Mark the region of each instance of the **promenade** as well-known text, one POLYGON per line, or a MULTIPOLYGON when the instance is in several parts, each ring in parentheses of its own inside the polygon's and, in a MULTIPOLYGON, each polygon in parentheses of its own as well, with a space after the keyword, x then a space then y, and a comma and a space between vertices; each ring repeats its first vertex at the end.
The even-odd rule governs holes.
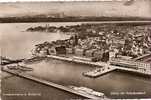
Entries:
MULTIPOLYGON (((63 57, 51 55, 49 55, 46 57, 59 60, 72 62, 77 63, 85 64, 90 65, 94 67, 97 67, 95 66, 100 67, 109 67, 110 69, 114 69, 115 70, 116 69, 129 72, 132 72, 144 75, 151 76, 151 70, 143 71, 145 70, 139 70, 138 68, 138 70, 130 68, 117 66, 111 65, 109 63, 101 62, 93 62, 81 60, 72 58, 73 57, 69 57, 67 58, 68 57, 63 57)), ((110 72, 110 70, 104 70, 106 71, 100 73, 102 74, 99 74, 99 76, 103 74, 106 73, 108 73, 108 71, 110 72)))

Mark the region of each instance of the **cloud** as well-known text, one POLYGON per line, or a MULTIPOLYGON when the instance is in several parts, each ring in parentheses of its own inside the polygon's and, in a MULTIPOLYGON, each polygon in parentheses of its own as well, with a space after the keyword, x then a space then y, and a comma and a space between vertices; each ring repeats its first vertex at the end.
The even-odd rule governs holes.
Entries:
POLYGON ((0 16, 19 16, 28 15, 45 14, 64 13, 65 15, 70 16, 112 16, 123 17, 127 16, 140 17, 151 17, 151 1, 149 0, 132 0, 128 2, 128 5, 125 1, 107 2, 40 2, 34 3, 36 2, 16 3, 1 3, 0 6, 0 16))

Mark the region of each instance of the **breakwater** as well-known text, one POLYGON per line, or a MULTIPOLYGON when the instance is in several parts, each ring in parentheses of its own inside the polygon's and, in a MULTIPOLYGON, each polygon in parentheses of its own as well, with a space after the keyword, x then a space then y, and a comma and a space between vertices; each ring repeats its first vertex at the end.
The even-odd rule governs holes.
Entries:
POLYGON ((99 100, 102 99, 109 99, 105 97, 106 98, 102 97, 98 97, 93 95, 85 94, 87 93, 82 93, 78 91, 72 89, 67 86, 60 85, 52 82, 48 81, 38 78, 32 76, 25 73, 21 73, 17 71, 8 69, 7 66, 3 66, 2 71, 15 75, 21 77, 34 81, 38 82, 39 83, 54 87, 68 92, 81 96, 91 99, 99 100))

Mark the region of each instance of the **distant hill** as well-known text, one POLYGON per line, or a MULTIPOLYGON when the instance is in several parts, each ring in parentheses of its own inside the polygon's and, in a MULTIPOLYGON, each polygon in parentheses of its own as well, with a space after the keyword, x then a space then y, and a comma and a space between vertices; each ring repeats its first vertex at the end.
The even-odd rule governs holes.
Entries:
POLYGON ((53 17, 49 16, 51 17, 47 16, 26 16, 22 17, 1 17, 0 19, 0 23, 14 23, 29 22, 74 22, 89 21, 151 21, 151 18, 147 18, 133 17, 96 17, 90 16, 92 17, 88 16, 90 17, 74 17, 70 16, 66 17, 68 16, 64 17, 53 17))

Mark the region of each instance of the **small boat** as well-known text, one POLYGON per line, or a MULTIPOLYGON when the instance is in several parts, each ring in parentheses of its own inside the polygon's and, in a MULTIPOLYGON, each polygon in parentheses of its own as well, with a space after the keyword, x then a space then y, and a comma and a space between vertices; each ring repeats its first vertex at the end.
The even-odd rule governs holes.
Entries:
POLYGON ((7 66, 7 68, 11 70, 15 70, 28 71, 33 71, 33 68, 31 68, 19 65, 13 65, 11 66, 7 66))
POLYGON ((25 71, 33 71, 33 68, 26 67, 24 66, 18 65, 20 70, 25 71))
POLYGON ((8 69, 13 70, 18 70, 20 68, 17 66, 7 66, 8 69))

